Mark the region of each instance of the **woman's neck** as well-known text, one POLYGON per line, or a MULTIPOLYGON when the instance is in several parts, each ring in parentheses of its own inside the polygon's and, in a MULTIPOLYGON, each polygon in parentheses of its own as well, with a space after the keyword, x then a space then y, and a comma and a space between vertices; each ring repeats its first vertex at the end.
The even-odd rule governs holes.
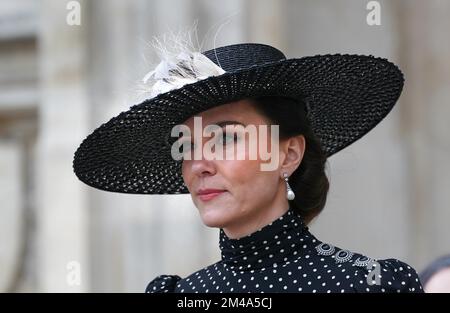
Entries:
POLYGON ((286 213, 289 209, 289 205, 286 199, 285 203, 276 205, 271 205, 263 209, 261 209, 257 215, 254 214, 245 219, 233 224, 223 228, 224 231, 228 238, 233 239, 238 239, 249 235, 255 232, 274 221, 286 213))

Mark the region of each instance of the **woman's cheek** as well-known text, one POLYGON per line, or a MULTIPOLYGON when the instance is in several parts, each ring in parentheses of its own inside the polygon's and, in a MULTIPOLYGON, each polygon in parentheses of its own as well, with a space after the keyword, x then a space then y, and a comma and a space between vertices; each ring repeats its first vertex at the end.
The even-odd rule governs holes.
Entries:
POLYGON ((245 198, 250 195, 254 195, 255 180, 259 178, 259 162, 256 160, 236 160, 227 164, 227 168, 224 170, 224 174, 227 180, 230 184, 233 192, 234 190, 234 196, 241 198, 245 198))

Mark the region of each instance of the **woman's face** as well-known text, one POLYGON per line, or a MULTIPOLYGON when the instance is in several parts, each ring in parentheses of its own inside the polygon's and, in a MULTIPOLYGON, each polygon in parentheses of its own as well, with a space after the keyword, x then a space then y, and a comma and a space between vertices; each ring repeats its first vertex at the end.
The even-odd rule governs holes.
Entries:
POLYGON ((450 291, 450 267, 448 267, 440 270, 431 277, 428 281, 424 287, 426 293, 449 293, 450 291))
MULTIPOLYGON (((191 160, 184 159, 182 166, 183 179, 199 212, 203 222, 206 226, 223 228, 230 237, 240 237, 256 230, 282 215, 288 208, 285 185, 282 179, 282 172, 286 172, 289 176, 299 165, 304 149, 304 136, 292 137, 298 139, 280 142, 278 147, 279 157, 275 170, 267 171, 261 170, 261 164, 271 162, 263 158, 257 152, 256 159, 249 157, 249 134, 241 130, 233 131, 233 127, 241 123, 244 127, 248 125, 255 125, 258 135, 263 131, 259 126, 268 124, 268 120, 262 115, 246 100, 241 100, 216 107, 196 115, 201 118, 202 130, 208 125, 214 124, 222 127, 223 135, 219 140, 223 147, 223 160, 213 160, 205 158, 194 159, 194 150, 203 148, 205 142, 210 140, 214 137, 201 135, 202 141, 201 145, 193 146, 191 152, 191 160), (244 145, 243 157, 237 158, 238 145, 244 145), (207 189, 219 189, 220 193, 198 194, 207 189), (225 152, 233 147, 235 152, 232 158, 227 158, 225 152), (226 120, 230 126, 222 125, 226 120)), ((194 116, 183 123, 190 128, 192 137, 196 136, 194 126, 194 116)), ((268 136, 266 136, 267 151, 270 151, 271 144, 270 131, 270 126, 268 126, 268 136)))

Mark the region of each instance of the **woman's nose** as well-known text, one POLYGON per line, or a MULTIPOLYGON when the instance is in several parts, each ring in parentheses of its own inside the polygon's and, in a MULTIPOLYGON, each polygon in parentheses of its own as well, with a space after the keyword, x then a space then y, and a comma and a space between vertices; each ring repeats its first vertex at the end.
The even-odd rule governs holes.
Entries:
POLYGON ((192 160, 190 163, 192 173, 200 177, 203 176, 210 175, 214 175, 216 172, 216 167, 213 160, 208 160, 203 158, 199 160, 192 160))

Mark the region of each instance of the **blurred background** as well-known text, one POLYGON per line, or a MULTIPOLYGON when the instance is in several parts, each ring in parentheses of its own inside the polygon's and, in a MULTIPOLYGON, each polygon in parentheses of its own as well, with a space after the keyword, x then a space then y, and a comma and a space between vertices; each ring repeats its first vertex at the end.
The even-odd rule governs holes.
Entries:
POLYGON ((370 25, 366 19, 373 11, 365 0, 290 0, 127 0, 66 1, 62 0, 0 0, 0 292, 143 292, 148 282, 159 274, 176 274, 183 277, 220 259, 218 229, 209 229, 202 224, 189 195, 126 195, 96 190, 80 182, 72 171, 73 153, 84 138, 100 125, 135 103, 136 84, 151 68, 149 64, 155 63, 149 44, 153 37, 175 30, 190 28, 196 20, 199 40, 205 39, 203 50, 234 43, 255 42, 270 44, 282 50, 288 58, 330 53, 348 53, 369 54, 387 58, 400 66, 406 77, 404 90, 396 107, 376 128, 363 138, 329 159, 330 192, 324 212, 312 223, 311 230, 321 240, 377 258, 400 258, 420 271, 433 259, 450 251, 450 105, 450 18, 450 1, 393 0, 378 1, 380 25, 370 25))

